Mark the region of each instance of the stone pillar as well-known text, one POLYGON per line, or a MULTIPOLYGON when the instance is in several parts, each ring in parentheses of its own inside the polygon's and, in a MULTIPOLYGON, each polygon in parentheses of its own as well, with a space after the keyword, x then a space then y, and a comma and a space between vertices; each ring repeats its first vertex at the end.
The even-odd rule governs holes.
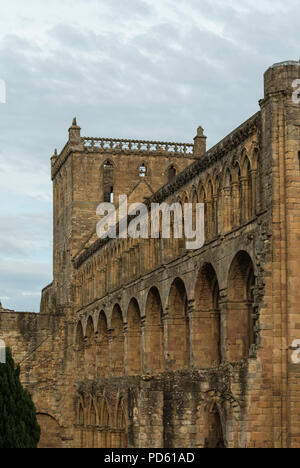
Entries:
POLYGON ((69 142, 73 144, 77 144, 81 142, 81 129, 77 124, 76 116, 73 120, 72 125, 69 129, 69 142))
POLYGON ((226 353, 227 331, 227 289, 222 289, 224 290, 220 290, 220 298, 219 302, 220 316, 220 347, 221 361, 225 361, 227 358, 226 353))
POLYGON ((145 330, 146 324, 146 318, 145 316, 141 318, 141 323, 142 341, 142 373, 145 374, 146 372, 146 365, 147 367, 146 358, 146 334, 145 330))
POLYGON ((252 213, 250 213, 251 218, 252 217, 259 213, 259 209, 257 201, 257 171, 258 170, 254 169, 252 170, 251 171, 251 177, 252 197, 252 201, 251 199, 252 205, 252 213))
POLYGON ((195 304, 195 300, 193 299, 188 301, 187 313, 188 317, 189 332, 190 356, 189 363, 190 361, 190 367, 194 367, 194 356, 193 341, 194 343, 193 336, 194 329, 193 322, 194 324, 195 304))
POLYGON ((218 230, 218 193, 217 193, 213 195, 213 236, 215 237, 217 236, 219 231, 218 230))
POLYGON ((169 330, 168 331, 169 321, 169 309, 167 306, 162 316, 163 336, 163 350, 164 354, 163 358, 164 362, 164 369, 167 370, 169 366, 170 357, 169 354, 168 336, 169 330))
POLYGON ((196 157, 200 157, 206 153, 206 142, 207 138, 204 134, 204 131, 202 127, 200 125, 197 130, 197 134, 195 138, 194 139, 194 156, 196 157))
POLYGON ((248 200, 249 195, 248 184, 248 177, 244 177, 246 176, 240 178, 241 186, 241 205, 242 209, 241 218, 242 223, 244 223, 248 220, 249 214, 249 198, 248 200))
POLYGON ((124 340, 124 374, 126 375, 130 374, 128 372, 128 325, 129 324, 125 323, 123 328, 124 340))
POLYGON ((223 211, 223 202, 222 191, 220 188, 217 193, 217 208, 218 206, 217 213, 217 221, 216 219, 218 234, 222 234, 223 230, 223 216, 224 218, 223 211))
POLYGON ((108 347, 109 362, 108 373, 109 377, 113 377, 112 362, 112 329, 108 329, 107 331, 108 347))
POLYGON ((240 182, 236 181, 232 183, 232 188, 233 208, 233 225, 234 227, 239 226, 240 222, 240 198, 239 187, 239 183, 240 182))
POLYGON ((207 240, 211 239, 214 235, 213 230, 213 219, 212 200, 208 199, 206 201, 206 218, 205 222, 206 226, 206 240, 207 240))
POLYGON ((224 202, 223 206, 224 210, 223 215, 224 216, 223 221, 223 232, 228 232, 230 231, 232 226, 231 225, 231 187, 224 187, 223 191, 224 197, 224 202))

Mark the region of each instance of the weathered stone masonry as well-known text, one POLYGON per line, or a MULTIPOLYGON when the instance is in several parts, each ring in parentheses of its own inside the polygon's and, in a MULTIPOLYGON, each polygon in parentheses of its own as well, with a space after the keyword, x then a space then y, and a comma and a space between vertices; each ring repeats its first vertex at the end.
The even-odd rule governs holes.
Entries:
POLYGON ((265 74, 265 95, 259 112, 207 152, 203 129, 199 127, 194 145, 81 137, 80 130, 75 119, 69 131, 69 139, 64 149, 52 157, 52 171, 54 206, 54 262, 53 283, 43 290, 40 315, 1 311, 0 316, 0 335, 13 349, 17 361, 21 363, 23 381, 33 394, 42 428, 41 447, 300 447, 300 368, 291 361, 293 340, 299 339, 298 295, 300 224, 299 210, 300 178, 298 154, 300 150, 300 106, 292 101, 293 81, 300 78, 300 62, 286 62, 272 66, 265 74), (130 239, 100 241, 96 236, 96 207, 102 199, 117 202, 119 194, 128 194, 130 202, 203 202, 205 206, 205 245, 200 250, 187 251, 183 240, 169 239, 134 240, 130 239))

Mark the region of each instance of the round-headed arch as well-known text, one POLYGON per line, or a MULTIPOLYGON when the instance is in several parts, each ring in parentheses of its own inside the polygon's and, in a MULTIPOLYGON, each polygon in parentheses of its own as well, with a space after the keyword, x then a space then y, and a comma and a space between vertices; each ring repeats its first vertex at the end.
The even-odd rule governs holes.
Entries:
POLYGON ((162 372, 164 369, 164 351, 163 328, 163 322, 162 318, 163 312, 163 308, 161 298, 159 291, 156 287, 152 287, 149 291, 146 302, 146 315, 145 338, 145 370, 152 372, 162 372))
POLYGON ((111 323, 111 341, 111 372, 113 376, 119 376, 124 375, 124 327, 123 316, 122 311, 119 304, 115 304, 112 312, 111 323))
POLYGON ((238 361, 243 358, 248 357, 251 347, 254 343, 254 327, 253 318, 255 277, 254 264, 249 254, 245 251, 240 251, 235 256, 230 267, 228 277, 228 289, 227 320, 227 341, 226 345, 227 359, 231 361, 238 361))
POLYGON ((217 366, 220 362, 220 321, 219 298, 219 284, 214 267, 209 263, 204 263, 198 272, 195 289, 195 310, 193 319, 192 336, 193 361, 196 366, 204 368, 217 366))
POLYGON ((181 278, 176 278, 173 282, 170 289, 168 303, 168 339, 167 360, 166 364, 169 369, 176 370, 184 368, 189 366, 190 358, 190 344, 189 327, 187 309, 187 293, 185 285, 181 278))
POLYGON ((137 375, 141 374, 142 370, 142 338, 141 319, 141 315, 140 308, 138 302, 136 298, 132 298, 128 306, 127 317, 128 332, 127 333, 127 373, 130 375, 137 375))
POLYGON ((97 329, 97 372, 99 377, 107 378, 109 374, 109 346, 108 331, 107 318, 104 310, 101 310, 98 318, 97 329))
POLYGON ((87 322, 86 331, 86 335, 85 358, 85 363, 87 371, 87 377, 94 380, 96 372, 96 348, 95 333, 94 324, 92 316, 89 316, 87 322))

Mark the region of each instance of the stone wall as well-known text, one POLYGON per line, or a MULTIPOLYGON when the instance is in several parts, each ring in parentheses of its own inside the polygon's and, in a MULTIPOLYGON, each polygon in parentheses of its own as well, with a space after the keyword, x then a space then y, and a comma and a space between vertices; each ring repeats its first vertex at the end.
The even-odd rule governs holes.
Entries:
POLYGON ((194 145, 85 138, 80 137, 80 129, 74 120, 66 147, 52 158, 52 176, 54 184, 54 282, 43 291, 41 314, 18 314, 6 311, 0 312, 0 336, 12 347, 16 361, 21 363, 23 381, 33 394, 42 428, 41 446, 90 447, 300 447, 300 408, 299 365, 292 361, 293 341, 299 339, 298 298, 297 281, 299 274, 299 196, 300 106, 292 101, 293 81, 300 78, 300 62, 289 62, 271 67, 265 75, 265 94, 260 111, 206 153, 202 127, 198 129, 194 145), (175 238, 143 240, 97 240, 95 208, 104 196, 102 169, 108 159, 114 168, 109 181, 113 181, 114 196, 128 192, 133 202, 147 196, 147 203, 202 202, 205 206, 205 245, 199 250, 187 250, 184 242, 175 238), (167 184, 171 165, 179 171, 175 181, 167 184))
POLYGON ((68 395, 68 389, 73 388, 72 364, 71 343, 69 339, 69 332, 70 326, 64 316, 41 314, 9 312, 0 312, 0 338, 11 348, 15 362, 21 366, 21 380, 32 395, 37 410, 38 418, 42 430, 41 447, 58 445, 63 448, 72 446, 73 433, 69 424, 73 419, 73 408, 68 395))

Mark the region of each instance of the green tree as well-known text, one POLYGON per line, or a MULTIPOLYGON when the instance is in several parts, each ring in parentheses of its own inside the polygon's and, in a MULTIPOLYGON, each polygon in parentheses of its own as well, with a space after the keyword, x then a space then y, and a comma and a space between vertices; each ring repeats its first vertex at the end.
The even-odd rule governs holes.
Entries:
POLYGON ((20 367, 15 365, 10 349, 6 347, 6 364, 0 364, 0 448, 36 448, 40 438, 40 428, 37 422, 36 414, 36 410, 30 394, 27 390, 23 388, 20 379, 20 367))

